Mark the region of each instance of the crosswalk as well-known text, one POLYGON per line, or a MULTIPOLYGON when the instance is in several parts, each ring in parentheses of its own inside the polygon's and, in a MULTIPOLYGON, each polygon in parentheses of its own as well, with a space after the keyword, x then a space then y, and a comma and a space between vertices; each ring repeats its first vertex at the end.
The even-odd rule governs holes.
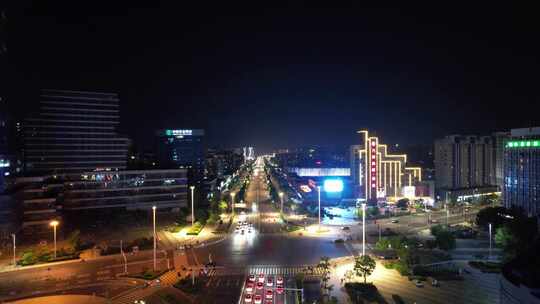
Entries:
POLYGON ((275 265, 255 265, 249 267, 247 271, 248 274, 258 274, 263 273, 266 275, 284 275, 289 276, 298 274, 317 275, 323 275, 323 269, 319 267, 315 267, 312 265, 287 266, 275 265))

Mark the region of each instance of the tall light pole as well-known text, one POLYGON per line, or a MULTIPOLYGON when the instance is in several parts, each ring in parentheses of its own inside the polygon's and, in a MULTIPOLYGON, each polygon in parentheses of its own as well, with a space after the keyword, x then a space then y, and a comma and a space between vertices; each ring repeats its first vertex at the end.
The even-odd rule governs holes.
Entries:
POLYGON ((362 221, 363 231, 362 229, 363 235, 363 239, 362 254, 364 257, 365 253, 365 219, 366 207, 366 203, 362 203, 362 221))
POLYGON ((15 268, 16 264, 16 235, 13 233, 12 232, 11 236, 13 240, 13 265, 15 268))
POLYGON ((156 206, 154 206, 152 207, 153 215, 153 268, 155 272, 156 270, 156 254, 157 246, 156 227, 156 206))
POLYGON ((191 192, 191 208, 192 206, 191 210, 192 216, 191 215, 192 228, 194 225, 194 192, 195 186, 190 186, 191 192))
POLYGON ((235 212, 234 204, 235 204, 234 196, 235 198, 235 193, 233 192, 231 192, 231 205, 233 216, 235 212))
POLYGON ((321 190, 320 186, 317 186, 318 192, 318 227, 319 231, 320 231, 321 219, 321 195, 320 190, 321 190))
POLYGON ((281 201, 281 213, 283 213, 283 198, 284 194, 283 192, 279 192, 279 196, 281 201))
POLYGON ((491 258, 492 246, 492 224, 490 223, 488 224, 489 232, 489 251, 488 260, 492 259, 491 258))
POLYGON ((53 255, 56 260, 57 245, 56 230, 56 228, 59 223, 57 220, 54 220, 50 222, 50 226, 54 227, 53 228, 54 242, 54 255, 53 255))
POLYGON ((446 225, 449 226, 449 210, 447 206, 446 209, 446 225))

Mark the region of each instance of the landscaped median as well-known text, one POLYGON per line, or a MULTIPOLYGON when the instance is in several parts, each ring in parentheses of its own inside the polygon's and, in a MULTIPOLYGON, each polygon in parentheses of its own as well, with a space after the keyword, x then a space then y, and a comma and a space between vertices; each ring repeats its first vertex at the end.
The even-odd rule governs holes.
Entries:
POLYGON ((193 226, 188 228, 186 231, 186 235, 199 235, 199 234, 202 230, 204 227, 204 225, 199 222, 195 222, 193 226))
POLYGON ((159 277, 168 271, 167 269, 159 271, 155 271, 149 270, 148 269, 138 274, 130 275, 130 277, 142 279, 147 280, 153 280, 159 277))
POLYGON ((484 273, 500 273, 501 271, 502 264, 497 262, 493 262, 473 261, 469 261, 468 264, 472 267, 478 269, 484 273))

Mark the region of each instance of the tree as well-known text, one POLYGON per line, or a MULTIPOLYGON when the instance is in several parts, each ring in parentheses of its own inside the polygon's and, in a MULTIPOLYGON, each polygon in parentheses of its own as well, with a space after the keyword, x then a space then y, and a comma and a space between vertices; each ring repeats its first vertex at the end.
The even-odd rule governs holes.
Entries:
POLYGON ((71 251, 75 251, 79 250, 81 244, 80 235, 80 231, 78 230, 73 230, 75 231, 71 232, 67 239, 67 242, 70 247, 71 251))
POLYGON ((492 223, 492 228, 496 230, 496 229, 500 227, 505 223, 507 219, 505 216, 510 213, 509 210, 503 207, 488 207, 479 211, 476 216, 476 221, 475 219, 477 225, 487 229, 489 223, 492 223))
POLYGON ((325 256, 321 257, 320 261, 317 266, 322 269, 323 274, 322 278, 323 284, 323 289, 328 290, 328 285, 327 285, 330 278, 330 266, 329 257, 325 256))
POLYGON ((448 250, 447 251, 455 248, 456 246, 456 240, 454 236, 451 232, 447 230, 444 230, 440 232, 435 236, 436 238, 437 245, 440 249, 444 250, 448 250))
POLYGON ((376 264, 374 260, 368 255, 364 255, 355 258, 355 262, 354 269, 356 275, 359 276, 363 276, 364 278, 364 284, 366 283, 367 277, 367 276, 371 275, 374 270, 376 266, 376 264))
POLYGON ((220 202, 218 207, 221 213, 225 212, 227 210, 228 206, 227 202, 226 201, 222 201, 220 202))
POLYGON ((375 247, 378 250, 386 250, 391 248, 391 242, 386 238, 382 238, 381 240, 376 242, 375 247))
POLYGON ((407 207, 409 203, 409 199, 405 198, 398 200, 396 204, 397 207, 400 208, 407 208, 407 207))
POLYGON ((437 226, 432 226, 430 230, 432 235, 435 236, 435 242, 440 249, 445 250, 450 250, 455 248, 456 246, 456 241, 454 236, 452 232, 449 231, 441 225, 435 225, 437 226))

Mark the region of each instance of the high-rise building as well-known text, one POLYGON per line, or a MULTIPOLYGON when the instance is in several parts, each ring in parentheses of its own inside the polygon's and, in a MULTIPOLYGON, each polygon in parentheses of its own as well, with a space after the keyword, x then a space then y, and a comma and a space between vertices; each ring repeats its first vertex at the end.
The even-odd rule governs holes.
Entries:
POLYGON ((493 138, 490 136, 471 136, 451 135, 435 141, 434 156, 436 188, 439 196, 446 200, 448 195, 453 200, 459 200, 471 197, 477 197, 484 194, 496 192, 495 181, 496 174, 495 165, 496 161, 495 158, 493 138))
POLYGON ((494 163, 495 181, 494 179, 495 184, 500 192, 504 187, 504 150, 505 144, 507 140, 510 135, 510 132, 497 132, 492 134, 493 142, 493 150, 494 154, 493 159, 494 163))
POLYGON ((165 130, 158 130, 157 135, 158 140, 157 147, 157 158, 160 168, 185 168, 190 169, 191 175, 196 181, 204 178, 205 163, 204 130, 200 129, 167 129, 165 130))
POLYGON ((39 174, 89 171, 98 170, 122 170, 126 168, 128 145, 128 139, 120 136, 115 132, 119 122, 119 102, 118 95, 113 93, 104 93, 58 90, 42 90, 40 101, 40 110, 38 115, 27 119, 24 125, 24 157, 26 173, 39 174))
POLYGON ((382 144, 377 136, 371 136, 367 130, 358 131, 360 135, 360 144, 351 146, 350 151, 351 161, 350 159, 351 172, 358 197, 363 198, 369 201, 375 201, 381 198, 395 198, 412 196, 416 195, 414 186, 422 181, 422 168, 408 165, 406 154, 392 154, 388 152, 388 145, 382 144))
POLYGON ((516 206, 521 208, 530 216, 540 217, 540 127, 531 128, 512 129, 509 137, 504 146, 504 179, 503 198, 505 207, 509 207, 516 206))

